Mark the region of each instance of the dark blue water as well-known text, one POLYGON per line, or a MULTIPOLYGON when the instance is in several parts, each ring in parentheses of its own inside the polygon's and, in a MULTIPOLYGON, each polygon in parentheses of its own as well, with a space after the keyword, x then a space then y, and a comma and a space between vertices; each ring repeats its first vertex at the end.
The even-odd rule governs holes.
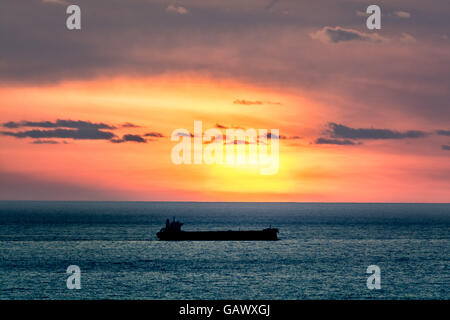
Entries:
POLYGON ((7 299, 450 299, 450 204, 345 204, 239 203, 155 203, 105 202, 101 203, 65 202, 0 202, 0 299, 7 299), (280 229, 280 242, 162 242, 157 240, 155 234, 163 225, 166 218, 175 216, 185 223, 184 230, 262 229, 271 225, 280 229), (68 290, 66 286, 66 267, 74 264, 81 268, 81 290, 68 290), (381 268, 381 290, 369 290, 366 285, 368 266, 376 264, 381 268))

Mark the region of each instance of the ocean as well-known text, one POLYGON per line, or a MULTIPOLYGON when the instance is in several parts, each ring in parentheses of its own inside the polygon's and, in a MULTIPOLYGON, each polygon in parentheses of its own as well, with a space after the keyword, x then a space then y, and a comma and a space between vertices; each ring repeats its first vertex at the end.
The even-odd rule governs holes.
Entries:
POLYGON ((226 203, 153 202, 0 202, 0 299, 450 299, 450 204, 363 204, 341 203, 226 203), (164 225, 165 219, 173 217, 185 223, 183 230, 239 230, 262 229, 270 226, 280 228, 279 241, 250 241, 164 242, 157 239, 156 234, 164 225), (69 275, 65 272, 69 265, 78 265, 81 271, 81 290, 69 290, 65 284, 69 275), (377 265, 380 269, 381 290, 369 290, 366 283, 369 276, 366 272, 368 265, 377 265))

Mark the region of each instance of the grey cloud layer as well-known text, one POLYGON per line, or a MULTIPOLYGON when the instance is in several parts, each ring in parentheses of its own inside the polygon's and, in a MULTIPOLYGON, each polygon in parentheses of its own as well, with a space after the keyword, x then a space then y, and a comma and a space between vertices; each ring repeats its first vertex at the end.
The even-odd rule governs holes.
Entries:
POLYGON ((333 123, 329 123, 330 133, 332 137, 336 138, 357 139, 355 140, 364 139, 395 139, 416 138, 420 138, 424 137, 429 134, 423 131, 414 130, 410 130, 405 132, 401 132, 388 129, 362 128, 352 128, 341 124, 333 123))
POLYGON ((51 140, 36 140, 32 141, 32 144, 59 144, 59 141, 51 140))
MULTIPOLYGON (((116 127, 114 126, 102 123, 94 123, 86 121, 82 121, 64 120, 57 119, 57 120, 53 122, 49 121, 39 121, 35 122, 31 121, 27 121, 15 122, 11 121, 3 124, 3 126, 7 128, 12 129, 23 127, 28 127, 51 128, 66 128, 87 129, 116 129, 116 127)), ((129 126, 136 126, 130 123, 125 124, 129 126)))
POLYGON ((93 129, 80 129, 76 130, 68 129, 62 129, 40 130, 35 130, 21 131, 17 132, 5 131, 0 132, 2 135, 15 137, 18 138, 32 138, 36 139, 45 138, 62 138, 80 140, 108 140, 114 138, 116 135, 110 132, 93 129))
MULTIPOLYGON (((361 140, 391 140, 424 138, 432 134, 421 130, 413 130, 401 131, 389 129, 371 128, 354 128, 341 124, 331 122, 327 124, 328 129, 324 133, 329 137, 320 137, 315 140, 314 144, 348 145, 353 145, 362 144, 361 140)), ((448 132, 443 130, 437 130, 436 134, 444 134, 448 132)), ((441 148, 445 150, 444 147, 441 148)))
POLYGON ((335 139, 323 138, 319 138, 314 142, 317 144, 322 144, 341 145, 355 145, 356 143, 352 141, 347 139, 343 140, 335 139))
POLYGON ((450 130, 437 130, 436 132, 438 135, 449 136, 450 136, 450 130))
POLYGON ((231 77, 254 83, 296 87, 313 92, 324 92, 346 96, 348 104, 363 117, 375 110, 389 118, 395 105, 395 112, 425 122, 444 124, 450 122, 450 41, 443 38, 450 29, 450 8, 447 0, 435 0, 431 2, 416 0, 378 1, 384 13, 392 13, 383 16, 381 32, 368 32, 365 27, 365 18, 355 15, 355 11, 365 11, 366 3, 351 0, 283 1, 231 1, 200 1, 188 0, 176 4, 188 10, 190 14, 174 14, 167 11, 168 1, 116 0, 76 1, 82 9, 82 31, 68 32, 65 27, 65 6, 34 0, 25 1, 1 0, 0 30, 7 30, 0 34, 2 53, 0 60, 0 84, 55 82, 74 79, 89 79, 97 76, 132 75, 149 76, 169 73, 192 72, 217 77, 231 77), (372 39, 372 33, 397 40, 405 32, 417 39, 417 44, 397 43, 369 43, 360 39, 372 39), (331 41, 324 43, 310 38, 309 34, 324 30, 331 41), (410 19, 403 19, 392 14, 399 11, 412 13, 410 19), (346 48, 347 44, 358 47, 346 48))

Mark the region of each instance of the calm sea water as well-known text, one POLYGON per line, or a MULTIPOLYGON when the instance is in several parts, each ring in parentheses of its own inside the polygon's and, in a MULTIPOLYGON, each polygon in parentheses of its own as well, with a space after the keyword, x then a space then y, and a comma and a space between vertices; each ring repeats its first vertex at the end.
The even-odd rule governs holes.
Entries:
POLYGON ((0 299, 450 299, 450 204, 311 204, 273 203, 198 203, 68 202, 0 202, 0 299), (164 225, 165 218, 174 216, 185 223, 184 230, 262 229, 271 225, 280 229, 280 242, 160 242, 154 234, 164 225), (67 267, 74 264, 81 268, 81 290, 66 289, 67 267), (366 268, 374 264, 381 268, 381 290, 368 290, 366 268))

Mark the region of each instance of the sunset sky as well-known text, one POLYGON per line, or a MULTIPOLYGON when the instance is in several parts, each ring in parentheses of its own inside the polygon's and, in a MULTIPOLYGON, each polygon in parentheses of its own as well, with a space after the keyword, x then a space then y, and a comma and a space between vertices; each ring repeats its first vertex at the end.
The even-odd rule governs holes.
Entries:
POLYGON ((450 202, 450 2, 446 0, 408 0, 386 1, 332 0, 298 1, 278 0, 178 0, 75 0, 1 0, 0 5, 0 200, 110 200, 191 201, 450 202), (279 171, 273 175, 262 175, 255 165, 175 165, 171 159, 171 150, 177 143, 170 140, 173 131, 183 127, 192 133, 195 120, 202 121, 204 130, 212 128, 279 129, 279 171), (382 11, 382 30, 367 30, 365 9, 371 4, 378 4, 382 11), (66 7, 72 3, 80 5, 82 29, 69 31, 66 27, 66 7))

